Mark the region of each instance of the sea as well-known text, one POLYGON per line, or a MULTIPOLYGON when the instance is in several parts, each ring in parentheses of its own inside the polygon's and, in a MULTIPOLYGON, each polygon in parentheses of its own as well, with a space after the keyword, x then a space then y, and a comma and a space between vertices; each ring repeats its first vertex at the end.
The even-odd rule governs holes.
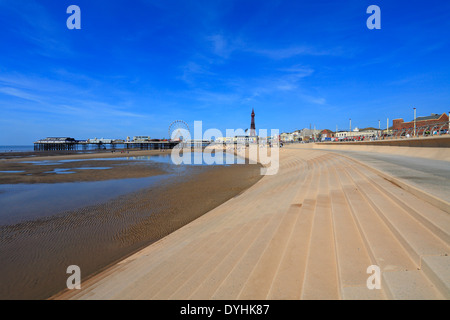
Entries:
POLYGON ((16 145, 12 146, 0 145, 0 153, 11 152, 33 152, 34 150, 34 146, 32 145, 16 145))

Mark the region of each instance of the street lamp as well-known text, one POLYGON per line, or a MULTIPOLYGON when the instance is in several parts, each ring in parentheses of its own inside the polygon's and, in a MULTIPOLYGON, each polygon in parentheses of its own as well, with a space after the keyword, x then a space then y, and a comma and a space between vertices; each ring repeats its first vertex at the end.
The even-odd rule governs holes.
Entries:
POLYGON ((416 137, 416 109, 414 106, 413 110, 414 108, 414 137, 416 137))
POLYGON ((389 133, 389 118, 387 118, 387 127, 386 132, 388 136, 389 133))

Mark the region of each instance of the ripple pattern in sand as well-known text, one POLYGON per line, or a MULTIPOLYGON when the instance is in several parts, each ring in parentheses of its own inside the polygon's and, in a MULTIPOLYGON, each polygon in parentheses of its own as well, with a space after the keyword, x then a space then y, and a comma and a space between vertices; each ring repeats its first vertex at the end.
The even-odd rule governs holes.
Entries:
POLYGON ((69 265, 78 265, 81 269, 83 278, 92 274, 152 243, 181 227, 241 192, 261 178, 258 166, 233 166, 229 167, 202 167, 192 168, 192 174, 187 175, 173 176, 157 185, 117 197, 107 202, 94 204, 48 217, 0 226, 0 256, 2 260, 0 267, 0 299, 44 299, 64 289, 67 278, 66 270, 69 265))

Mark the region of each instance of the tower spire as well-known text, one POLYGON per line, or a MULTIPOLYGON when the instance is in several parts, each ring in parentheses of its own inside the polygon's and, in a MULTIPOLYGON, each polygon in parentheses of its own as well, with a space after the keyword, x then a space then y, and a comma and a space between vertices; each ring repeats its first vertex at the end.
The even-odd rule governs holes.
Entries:
POLYGON ((255 119, 255 115, 254 108, 252 108, 251 121, 250 132, 250 136, 256 136, 256 132, 255 119))

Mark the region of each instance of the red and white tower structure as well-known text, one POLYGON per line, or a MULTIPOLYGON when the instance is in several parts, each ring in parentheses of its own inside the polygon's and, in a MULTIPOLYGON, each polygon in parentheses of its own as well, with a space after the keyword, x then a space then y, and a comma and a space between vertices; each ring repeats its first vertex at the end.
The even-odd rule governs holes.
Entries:
POLYGON ((255 119, 255 114, 254 109, 252 109, 251 120, 250 132, 249 136, 256 136, 256 132, 255 119))

